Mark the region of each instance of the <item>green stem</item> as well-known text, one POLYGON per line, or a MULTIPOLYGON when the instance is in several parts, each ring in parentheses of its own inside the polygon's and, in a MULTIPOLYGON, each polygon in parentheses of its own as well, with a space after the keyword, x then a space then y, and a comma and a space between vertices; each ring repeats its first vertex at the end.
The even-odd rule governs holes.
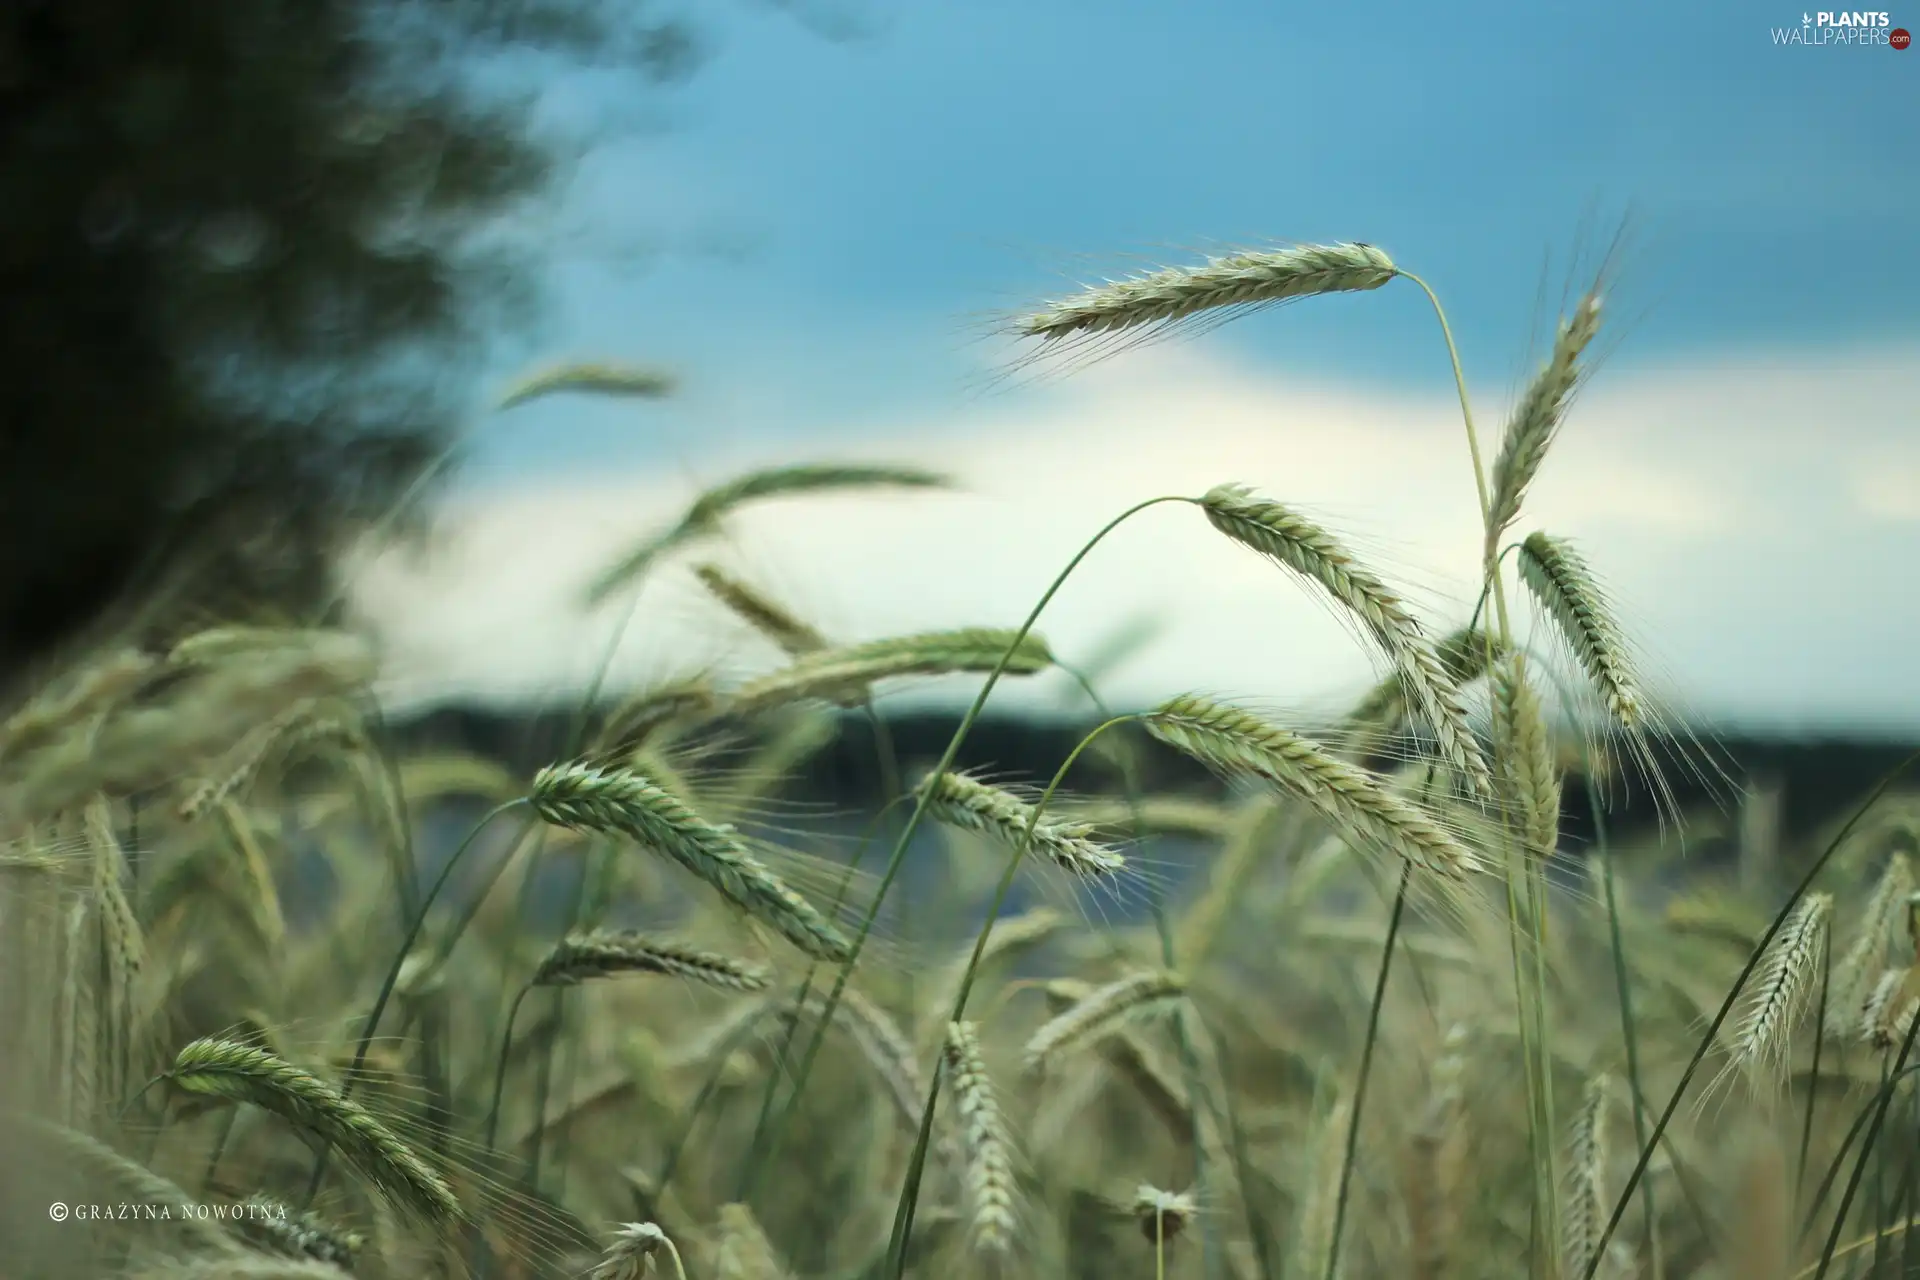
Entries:
MULTIPOLYGON (((421 900, 406 934, 396 953, 359 1035, 353 1060, 342 1079, 340 1089, 342 1096, 349 1096, 358 1079, 380 1019, 386 1008, 405 962, 416 942, 435 901, 478 836, 496 818, 529 802, 524 797, 496 806, 475 825, 449 857, 439 875, 421 900)), ((323 1142, 307 1189, 306 1204, 310 1206, 325 1176, 332 1145, 323 1142)))
MULTIPOLYGON (((924 818, 930 795, 923 790, 896 840, 888 864, 852 945, 852 954, 841 967, 798 1070, 789 1097, 764 1158, 753 1163, 753 1178, 772 1166, 788 1120, 797 1105, 823 1043, 829 1023, 867 941, 886 896, 903 866, 907 849, 924 818)), ((1026 618, 969 707, 932 772, 934 777, 949 771, 1000 678, 1050 602, 1070 576, 1100 542, 1128 519, 1151 507, 1170 502, 1195 503, 1195 499, 1181 495, 1165 495, 1133 505, 1102 527, 1075 555, 1053 581, 1026 618)))
MULTIPOLYGON (((1140 719, 1136 714, 1109 719, 1081 739, 1057 770, 1029 815, 1027 826, 1006 865, 964 973, 948 1021, 961 1021, 988 941, 1043 812, 1080 755, 1105 732, 1117 726, 1140 719)), ((930 1146, 932 1123, 939 1092, 941 1072, 934 1071, 915 1144, 896 1211, 893 1234, 889 1244, 887 1271, 897 1280, 902 1280, 920 1184, 930 1146)))
POLYGON ((1695 1075, 1718 1039, 1718 1035, 1755 969, 1790 915, 1847 838, 1893 783, 1920 759, 1920 751, 1915 751, 1884 775, 1804 875, 1763 934, 1708 1027, 1653 1129, 1652 1140, 1642 1146, 1638 1159, 1597 1242, 1594 1255, 1581 1280, 1593 1280, 1609 1242, 1646 1171, 1656 1143, 1665 1132, 1695 1075))
POLYGON ((535 987, 530 983, 522 986, 510 1005, 498 1055, 495 1080, 485 1128, 484 1150, 489 1160, 495 1152, 498 1121, 501 1109, 515 1023, 522 1004, 535 987))
POLYGON ((1333 1219, 1325 1276, 1326 1280, 1333 1280, 1338 1274, 1338 1265, 1366 1095, 1391 966, 1411 882, 1412 863, 1403 866, 1394 899, 1372 1000, 1357 1077, 1333 1219))

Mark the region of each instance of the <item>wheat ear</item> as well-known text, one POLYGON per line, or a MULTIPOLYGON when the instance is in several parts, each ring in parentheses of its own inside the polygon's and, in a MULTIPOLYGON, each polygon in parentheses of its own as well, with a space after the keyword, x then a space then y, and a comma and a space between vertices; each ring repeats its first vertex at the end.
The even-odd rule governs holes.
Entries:
POLYGON ((720 1206, 718 1213, 719 1240, 715 1272, 719 1280, 785 1280, 790 1274, 764 1233, 752 1212, 745 1204, 731 1203, 720 1206))
POLYGON ((636 1280, 652 1272, 654 1255, 663 1248, 667 1251, 675 1269, 677 1280, 685 1280, 684 1267, 677 1248, 663 1229, 654 1222, 628 1222, 616 1231, 614 1240, 588 1276, 586 1280, 636 1280))
POLYGON ((562 986, 621 973, 642 972, 670 976, 726 990, 749 992, 765 990, 771 979, 766 969, 742 963, 730 957, 662 942, 639 932, 604 930, 571 934, 555 946, 530 979, 534 985, 562 986))
POLYGON ((1641 728, 1644 712, 1640 687, 1623 636, 1612 617, 1609 603, 1588 566, 1569 542, 1537 531, 1523 541, 1518 558, 1520 576, 1567 643, 1613 719, 1628 731, 1641 728))
POLYGON ((621 834, 669 857, 813 957, 843 962, 853 953, 848 939, 810 904, 744 850, 731 827, 708 823, 680 800, 638 773, 624 770, 603 770, 578 763, 544 767, 534 779, 528 798, 536 813, 551 825, 606 834, 621 834))
POLYGON ((1599 1249, 1602 1232, 1612 1202, 1607 1189, 1607 1123, 1611 1081, 1604 1073, 1588 1080, 1580 1112, 1574 1122, 1569 1155, 1570 1168, 1567 1200, 1563 1220, 1563 1251, 1569 1276, 1585 1276, 1599 1249))
POLYGON ((182 1047, 166 1075, 174 1086, 188 1093, 250 1103, 282 1117, 298 1128, 323 1139, 395 1203, 432 1222, 449 1223, 464 1219, 462 1208, 446 1181, 374 1116, 331 1085, 261 1048, 208 1037, 182 1047))
POLYGON ((966 1022, 950 1023, 944 1048, 944 1063, 953 1087, 954 1104, 958 1112, 964 1152, 966 1182, 971 1218, 970 1240, 975 1252, 1000 1256, 1010 1250, 1015 1230, 1014 1183, 1010 1146, 996 1096, 982 1058, 974 1025, 966 1022))
POLYGON ((1095 287, 1054 303, 1017 324, 1020 335, 1054 341, 1074 334, 1106 332, 1177 321, 1207 310, 1268 304, 1328 293, 1372 290, 1387 284, 1398 272, 1389 255, 1373 246, 1356 242, 1295 247, 1212 258, 1199 267, 1164 269, 1095 287))
POLYGON ((1773 943, 1748 1008, 1737 1028, 1729 1067, 1750 1068, 1783 1060, 1787 1053, 1794 1024, 1808 994, 1826 935, 1832 904, 1831 895, 1815 893, 1804 898, 1787 919, 1773 943))
POLYGON ((1456 685, 1410 609, 1382 580, 1361 565, 1341 542, 1311 520, 1274 501, 1257 497, 1242 485, 1221 485, 1208 492, 1200 502, 1212 524, 1227 536, 1268 557, 1320 587, 1355 616, 1395 668, 1435 734, 1442 756, 1483 796, 1492 796, 1490 774, 1456 685))
POLYGON ((884 487, 921 489, 949 487, 951 481, 946 476, 919 468, 891 465, 833 464, 805 464, 755 471, 700 493, 677 524, 647 540, 602 573, 588 588, 587 603, 598 605, 632 581, 663 553, 695 539, 716 533, 723 518, 747 502, 780 496, 836 490, 884 487))
POLYGON ((803 699, 819 699, 857 706, 870 696, 871 686, 881 680, 905 677, 991 672, 1011 648, 1004 675, 1032 675, 1052 667, 1054 659, 1044 640, 1030 632, 1014 645, 1017 632, 1004 629, 974 628, 890 638, 851 646, 816 651, 739 689, 731 702, 735 712, 746 713, 803 699))
POLYGON ((1030 1037, 1025 1048, 1025 1062, 1028 1073, 1039 1074, 1068 1050, 1130 1020, 1159 1013, 1186 993, 1185 979, 1172 972, 1146 972, 1128 976, 1096 989, 1068 1010, 1045 1023, 1030 1037))
POLYGON ((1847 1017, 1860 1006, 1864 985, 1885 961, 1890 945, 1899 934, 1901 921, 1914 888, 1911 859, 1904 853, 1896 852, 1890 856, 1861 915, 1859 929, 1845 954, 1832 970, 1827 1034, 1842 1039, 1850 1029, 1847 1017))
POLYGON ((522 378, 504 393, 496 406, 506 410, 550 394, 572 392, 609 396, 661 398, 671 394, 677 385, 673 376, 662 371, 596 362, 578 362, 552 367, 522 378))
POLYGON ((711 594, 741 619, 791 656, 797 657, 826 648, 828 644, 818 631, 801 621, 786 608, 757 589, 733 577, 716 565, 709 563, 695 567, 695 575, 711 594))
POLYGON ((1411 1258, 1415 1280, 1442 1280, 1450 1267, 1459 1224, 1459 1202, 1463 1189, 1467 1152, 1467 1131, 1463 1083, 1466 1072, 1467 1028, 1457 1022, 1447 1029, 1440 1054, 1433 1065, 1426 1113, 1412 1139, 1413 1159, 1407 1187, 1411 1258))
POLYGON ((1111 877, 1125 869, 1124 857, 1091 838, 1092 824, 1035 819, 1033 807, 1010 793, 960 773, 948 772, 928 779, 921 785, 928 798, 927 813, 936 819, 958 828, 984 833, 1015 849, 1026 842, 1030 851, 1048 859, 1062 869, 1082 877, 1111 877))
POLYGON ((1561 323, 1549 360, 1529 386, 1508 425, 1493 469, 1487 540, 1494 544, 1519 515, 1526 488, 1536 475, 1559 426, 1579 376, 1579 359, 1600 329, 1601 299, 1591 294, 1581 300, 1571 318, 1561 323))
POLYGON ((1518 829, 1528 853, 1544 861, 1557 851, 1561 810, 1561 785, 1541 705, 1528 677, 1523 655, 1514 652, 1495 664, 1493 679, 1493 710, 1502 799, 1518 817, 1518 829))
POLYGON ((1373 774, 1331 756, 1316 744, 1244 711, 1193 695, 1173 699, 1145 717, 1147 730, 1166 743, 1224 772, 1263 779, 1306 800, 1350 839, 1382 848, 1420 867, 1460 878, 1480 870, 1480 860, 1427 813, 1383 788, 1373 774))
POLYGON ((343 1230, 315 1215, 297 1210, 264 1196, 254 1195, 246 1200, 235 1220, 240 1234, 256 1246, 284 1256, 349 1267, 366 1240, 360 1234, 343 1230))

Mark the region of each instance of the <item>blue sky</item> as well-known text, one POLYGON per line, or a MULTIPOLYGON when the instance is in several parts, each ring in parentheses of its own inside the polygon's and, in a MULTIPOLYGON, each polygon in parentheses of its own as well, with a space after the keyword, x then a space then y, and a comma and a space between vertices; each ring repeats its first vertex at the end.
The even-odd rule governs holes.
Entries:
MULTIPOLYGON (((890 7, 859 0, 863 37, 828 41, 748 0, 712 11, 713 58, 688 86, 648 93, 597 76, 546 84, 547 122, 586 131, 613 113, 631 127, 585 157, 556 222, 553 307, 492 384, 559 358, 665 365, 685 386, 664 404, 555 396, 478 420, 464 498, 449 505, 439 554, 371 564, 358 599, 389 645, 396 697, 547 700, 590 679, 615 620, 581 606, 580 587, 709 484, 774 462, 854 458, 930 465, 961 477, 963 495, 777 503, 739 515, 709 553, 841 641, 947 626, 1015 624, 1093 528, 1141 498, 1243 481, 1323 518, 1444 630, 1466 619, 1476 587, 1477 511, 1444 349, 1423 298, 1411 285, 1311 301, 1015 390, 980 388, 1008 351, 981 338, 992 320, 1100 278, 1255 241, 1365 239, 1431 280, 1450 308, 1489 450, 1566 289, 1588 283, 1568 255, 1603 250, 1624 210, 1633 214, 1631 247, 1607 296, 1606 358, 1582 393, 1531 492, 1523 524, 1579 541, 1679 715, 1800 731, 1920 733, 1920 596, 1884 590, 1885 566, 1920 561, 1920 50, 1776 45, 1803 11, 1755 3, 1568 7, 1286 7, 1235 0, 921 0, 890 7)), ((1140 703, 1195 687, 1294 708, 1357 696, 1375 673, 1323 607, 1263 564, 1165 507, 1085 563, 1041 624, 1062 655, 1093 653, 1128 618, 1159 617, 1164 632, 1115 677, 1114 698, 1140 703)), ((617 688, 717 659, 745 678, 774 661, 675 564, 657 569, 612 673, 617 688)))
MULTIPOLYGON (((1622 211, 1633 212, 1632 247, 1615 293, 1615 368, 1678 362, 1724 350, 1839 348, 1920 330, 1920 50, 1777 47, 1769 29, 1799 23, 1803 11, 1778 4, 1555 6, 1285 6, 1244 1, 927 0, 890 6, 841 0, 866 30, 837 42, 755 5, 711 7, 712 58, 689 85, 642 97, 602 77, 549 85, 548 118, 568 128, 617 106, 659 121, 589 152, 568 195, 565 219, 591 250, 559 253, 550 311, 527 360, 590 354, 667 364, 688 380, 681 403, 657 411, 562 400, 479 423, 474 481, 578 464, 655 466, 693 442, 858 427, 883 434, 934 406, 967 403, 992 352, 977 342, 983 318, 1045 298, 1064 284, 1267 239, 1375 241, 1433 282, 1448 305, 1473 377, 1505 388, 1529 368, 1528 340, 1569 279, 1568 253, 1603 248, 1622 211)), ((1375 295, 1249 319, 1205 340, 1277 369, 1332 370, 1372 383, 1444 387, 1447 369, 1419 294, 1400 285, 1375 295)), ((1891 20, 1920 28, 1920 8, 1891 20)))

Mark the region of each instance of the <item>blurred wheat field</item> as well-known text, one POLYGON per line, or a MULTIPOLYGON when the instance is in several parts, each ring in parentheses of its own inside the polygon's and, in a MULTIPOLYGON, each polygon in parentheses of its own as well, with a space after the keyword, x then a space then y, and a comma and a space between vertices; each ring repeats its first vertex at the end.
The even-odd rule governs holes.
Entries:
MULTIPOLYGON (((1735 877, 1687 863, 1685 837, 1703 815, 1676 801, 1668 773, 1712 764, 1655 750, 1674 738, 1599 585, 1606 553, 1525 526, 1526 495, 1568 413, 1603 313, 1598 284, 1569 309, 1546 361, 1488 450, 1464 415, 1485 533, 1483 595, 1449 618, 1422 618, 1332 531, 1240 481, 1136 505, 1183 504, 1220 534, 1219 553, 1270 559, 1274 590, 1308 591, 1345 619, 1386 675, 1342 721, 1308 726, 1195 693, 1149 709, 1105 707, 1098 675, 1047 646, 1043 599, 1026 622, 845 643, 711 564, 698 579, 783 659, 741 681, 690 679, 581 703, 564 751, 527 776, 474 753, 399 750, 375 700, 376 652, 344 631, 230 627, 194 634, 168 652, 98 651, 49 682, 0 726, 0 1124, 0 1277, 298 1277, 1080 1277, 1759 1280, 1920 1274, 1920 1107, 1914 1087, 1920 791, 1898 770, 1799 848, 1782 848, 1756 807, 1735 877), (1078 683, 1087 731, 1044 786, 956 765, 997 683, 1045 678, 1078 683), (980 693, 938 762, 908 769, 878 703, 906 682, 969 675, 980 693), (827 824, 794 779, 855 731, 874 749, 881 811, 827 824), (1660 829, 1614 845, 1605 819, 1628 786, 1660 802, 1660 829), (1203 765, 1219 785, 1171 792, 1142 783, 1154 752, 1203 765)), ((1101 286, 1017 325, 1043 352, 1078 359, 1241 310, 1420 281, 1371 244, 1252 253, 1101 286)), ((698 496, 678 522, 616 558, 591 590, 611 610, 660 562, 699 553, 737 507, 781 494, 942 485, 923 470, 829 464, 753 472, 698 496)), ((633 389, 617 369, 550 370, 515 395, 633 389)))

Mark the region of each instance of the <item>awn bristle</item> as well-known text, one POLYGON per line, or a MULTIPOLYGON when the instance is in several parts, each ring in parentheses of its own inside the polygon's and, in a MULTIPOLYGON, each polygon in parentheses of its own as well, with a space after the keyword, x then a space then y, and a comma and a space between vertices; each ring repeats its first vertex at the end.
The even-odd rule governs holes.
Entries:
POLYGON ((398 1205, 432 1222, 447 1223, 464 1219, 460 1204, 445 1180, 366 1109, 326 1082, 259 1047, 206 1037, 182 1047, 165 1077, 176 1087, 193 1094, 250 1103, 281 1117, 300 1129, 325 1141, 398 1205))
POLYGON ((1753 999, 1737 1028, 1730 1066, 1749 1068, 1780 1063, 1786 1058, 1794 1025, 1810 990, 1825 939, 1832 906, 1832 896, 1818 893, 1809 895, 1799 903, 1783 925, 1762 968, 1753 999))
POLYGON ((828 644, 821 634, 761 591, 729 575, 718 566, 710 563, 697 566, 694 571, 701 584, 731 611, 792 657, 798 657, 826 648, 828 644))
POLYGON ((1070 1009, 1042 1025, 1028 1041, 1025 1050, 1026 1069, 1034 1075, 1042 1072, 1065 1052, 1128 1021, 1158 1013, 1185 995, 1186 983, 1181 975, 1169 972, 1150 972, 1135 974, 1095 989, 1070 1009))
POLYGON ((1551 858, 1558 846, 1561 805, 1561 785, 1546 723, 1537 696, 1527 676, 1524 657, 1515 652, 1496 664, 1493 679, 1493 711, 1502 800, 1518 818, 1517 826, 1529 854, 1541 860, 1551 858))
POLYGON ((1228 484, 1215 487, 1200 500, 1210 522, 1223 533, 1319 585, 1356 617, 1393 665, 1433 731, 1443 757, 1481 796, 1492 796, 1489 769, 1472 730, 1457 686, 1414 615, 1383 581, 1359 564, 1344 545, 1314 522, 1276 502, 1254 496, 1246 487, 1228 484))
POLYGON ((719 954, 677 946, 635 931, 599 931, 575 933, 560 942, 541 964, 531 980, 534 985, 561 986, 622 973, 642 972, 670 976, 717 988, 745 992, 764 991, 771 981, 767 970, 719 954))
POLYGON ((667 856, 814 957, 842 963, 852 955, 852 943, 808 902, 746 852, 730 826, 710 824, 679 799, 638 773, 626 770, 605 770, 574 763, 544 767, 535 777, 528 797, 537 815, 554 826, 599 833, 624 835, 667 856))
POLYGON ((1630 731, 1642 727, 1643 707, 1639 683, 1633 671, 1625 640, 1612 618, 1609 604, 1587 564, 1567 541, 1536 531, 1523 542, 1519 554, 1519 575, 1558 629, 1615 721, 1630 731))
POLYGON ((1611 1080, 1603 1073, 1588 1080, 1579 1114, 1574 1121, 1569 1156, 1568 1191, 1563 1220, 1564 1248, 1568 1276, 1585 1276, 1600 1250, 1601 1237, 1612 1203, 1607 1187, 1607 1125, 1611 1080))
POLYGON ((1413 864, 1451 877, 1464 877, 1481 869, 1479 859, 1426 812, 1388 791, 1374 774, 1338 759, 1305 738, 1264 721, 1250 713, 1194 695, 1172 699, 1145 719, 1148 731, 1170 745, 1226 773, 1258 777, 1300 796, 1353 840, 1383 848, 1413 864))
POLYGON ((952 826, 989 835, 1013 849, 1025 846, 1068 872, 1087 878, 1117 875, 1125 869, 1126 858, 1091 838, 1092 824, 1035 819, 1035 808, 1005 790, 985 784, 964 774, 949 772, 928 779, 922 785, 928 796, 928 814, 952 826))
POLYGON ((1095 287, 1054 303, 1017 324, 1020 335, 1054 341, 1074 334, 1116 331, 1150 324, 1174 322, 1211 309, 1266 304, 1323 294, 1379 289, 1399 273, 1386 252, 1361 242, 1303 246, 1213 258, 1200 267, 1164 269, 1095 287))
POLYGON ((570 392, 607 396, 662 398, 672 394, 677 384, 673 376, 662 371, 600 363, 568 363, 538 372, 519 380, 499 400, 497 408, 506 410, 550 394, 570 392))
POLYGON ((1487 535, 1489 543, 1496 546, 1500 535, 1518 518, 1527 487, 1536 475, 1564 417, 1568 401, 1580 376, 1579 359, 1599 330, 1601 311, 1600 298, 1590 294, 1578 304, 1571 319, 1562 322, 1549 360, 1528 388, 1508 425, 1494 466, 1487 535))
POLYGON ((972 628, 883 639, 851 646, 816 651, 741 688, 734 697, 732 708, 740 713, 809 698, 856 706, 866 701, 875 682, 891 678, 991 672, 1011 648, 1004 673, 1011 675, 1032 675, 1049 669, 1055 660, 1042 637, 1029 633, 1014 647, 1015 630, 972 628))
POLYGON ((711 713, 719 706, 720 698, 705 678, 692 678, 638 691, 609 713, 596 738, 596 753, 637 752, 647 745, 654 735, 672 724, 711 713))
POLYGON ((943 1058, 953 1087, 954 1103, 958 1111, 964 1154, 965 1177, 971 1217, 970 1242, 977 1253, 1002 1255, 1011 1248, 1016 1225, 1014 1206, 1014 1181, 1009 1143, 992 1083, 984 1065, 973 1023, 949 1023, 943 1058))
POLYGON ((1890 856, 1861 915, 1858 931, 1830 977, 1828 1035, 1843 1039, 1851 1029, 1847 1019, 1860 1007, 1864 984, 1885 963, 1890 946, 1904 934, 1904 919, 1914 887, 1911 861, 1905 853, 1895 852, 1890 856))

